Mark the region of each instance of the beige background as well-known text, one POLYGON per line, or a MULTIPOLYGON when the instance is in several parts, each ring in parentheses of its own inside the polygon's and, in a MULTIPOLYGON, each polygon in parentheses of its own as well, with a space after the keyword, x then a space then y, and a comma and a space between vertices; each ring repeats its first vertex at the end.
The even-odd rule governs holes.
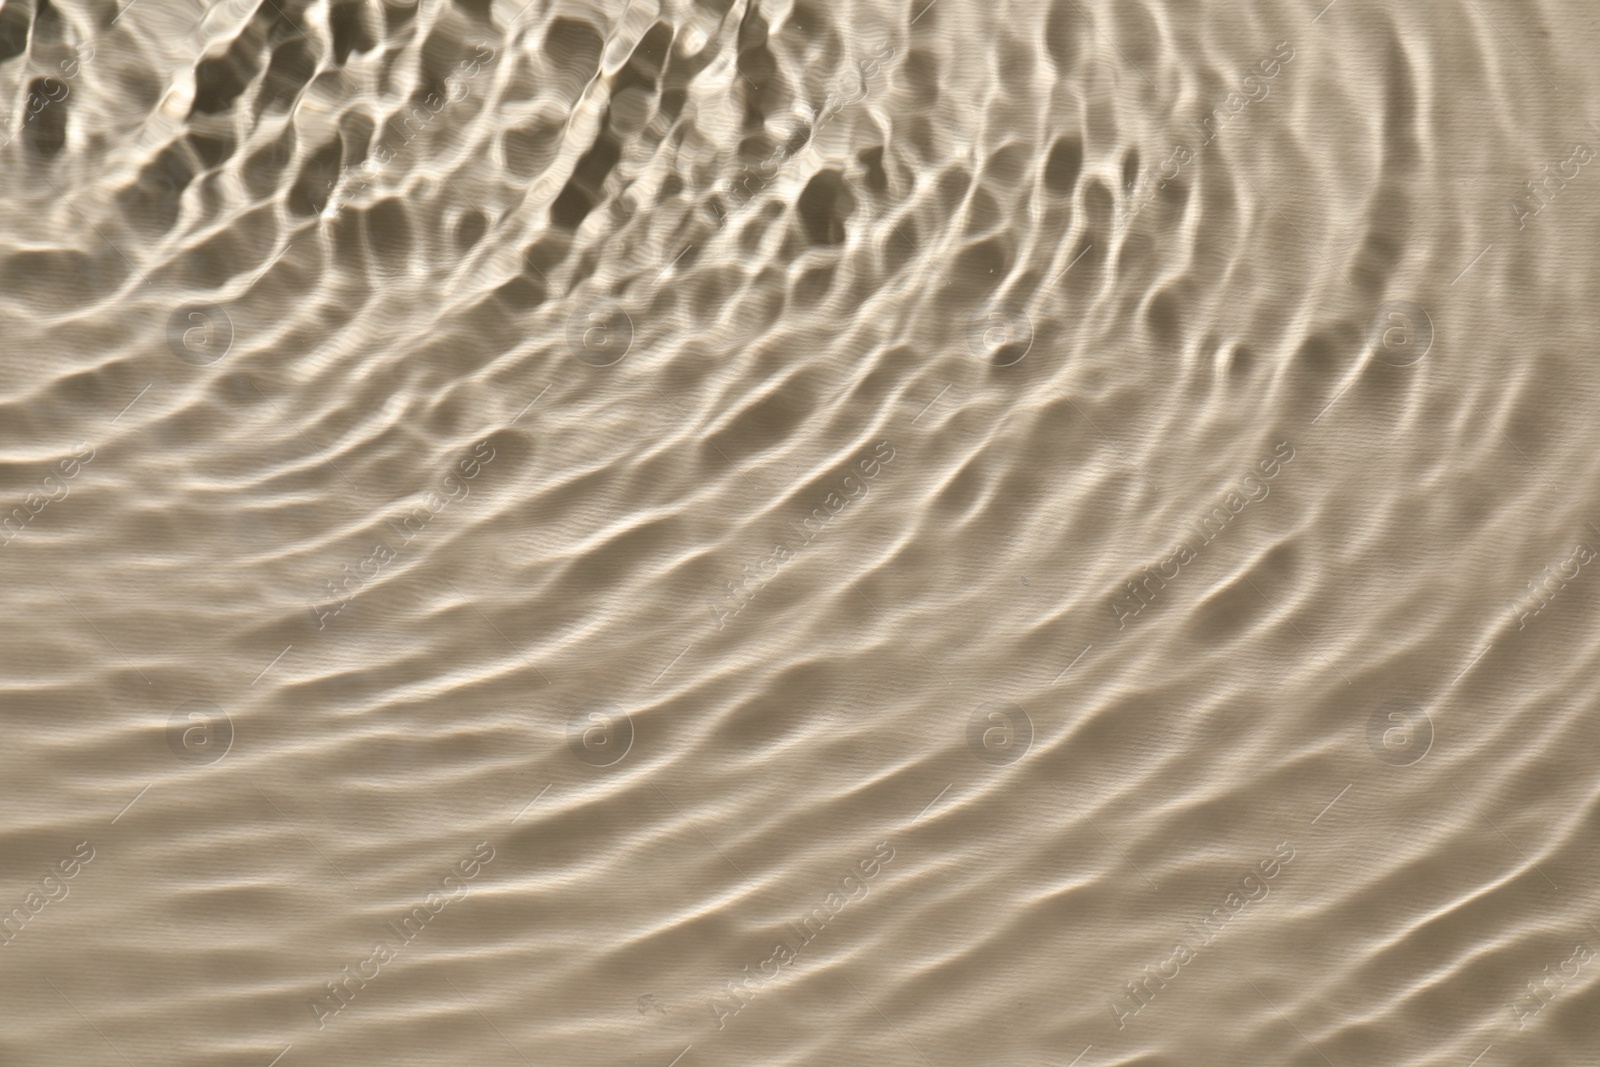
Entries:
POLYGON ((5 746, 0 851, 0 1064, 615 1064, 1540 1065, 1587 1062, 1596 1045, 1600 870, 1595 860, 1595 484, 1595 227, 1596 15, 1582 4, 1174 3, 604 3, 199 6, 174 0, 51 5, 5 2, 0 82, 10 109, 0 177, 0 460, 5 746), (1519 227, 1523 183, 1566 171, 1519 227))

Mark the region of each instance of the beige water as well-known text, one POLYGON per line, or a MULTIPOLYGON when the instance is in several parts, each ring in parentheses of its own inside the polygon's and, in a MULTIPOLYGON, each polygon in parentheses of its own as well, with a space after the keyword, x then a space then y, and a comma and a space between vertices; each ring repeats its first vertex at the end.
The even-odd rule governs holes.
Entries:
POLYGON ((464 1064, 1504 1067, 1600 1063, 1600 884, 1596 704, 1600 515, 1595 366, 1599 23, 1585 4, 1030 0, 301 3, 5 0, 0 19, 6 145, 0 149, 0 506, 6 746, 0 783, 0 1065, 464 1064))

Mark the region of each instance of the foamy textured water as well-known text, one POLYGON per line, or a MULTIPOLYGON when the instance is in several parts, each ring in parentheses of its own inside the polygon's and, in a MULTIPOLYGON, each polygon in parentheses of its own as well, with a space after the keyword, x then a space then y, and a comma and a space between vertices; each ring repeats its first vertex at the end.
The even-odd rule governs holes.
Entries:
POLYGON ((1488 1067, 1596 1063, 1600 924, 1596 757, 1595 168, 1594 12, 1579 4, 880 2, 187 3, 6 1, 0 12, 5 128, 0 292, 6 761, 0 865, 0 1064, 481 1064, 1370 1065, 1488 1067))

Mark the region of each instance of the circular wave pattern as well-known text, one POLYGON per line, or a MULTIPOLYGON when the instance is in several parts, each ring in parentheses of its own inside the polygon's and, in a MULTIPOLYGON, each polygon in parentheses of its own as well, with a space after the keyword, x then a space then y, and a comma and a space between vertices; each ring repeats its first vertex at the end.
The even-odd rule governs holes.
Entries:
POLYGON ((313 0, 8 0, 1 8, 0 553, 9 601, 3 700, 11 725, 0 870, 1 1063, 325 1064, 522 1063, 1318 1064, 1498 1065, 1584 1062, 1599 1038, 1592 1003, 1600 922, 1593 714, 1593 329, 1593 22, 1574 4, 1205 3, 922 0, 313 0))

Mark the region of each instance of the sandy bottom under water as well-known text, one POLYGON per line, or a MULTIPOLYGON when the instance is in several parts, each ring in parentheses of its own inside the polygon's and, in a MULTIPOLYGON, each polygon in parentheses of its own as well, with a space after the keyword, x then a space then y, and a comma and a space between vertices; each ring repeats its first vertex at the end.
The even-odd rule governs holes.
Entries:
POLYGON ((0 1065, 494 1065, 1066 1067, 1541 1067, 1600 1063, 1600 642, 1600 392, 1595 383, 1600 21, 1579 2, 1308 0, 531 0, 221 0, 5 0, 0 9, 0 658, 0 1065))

